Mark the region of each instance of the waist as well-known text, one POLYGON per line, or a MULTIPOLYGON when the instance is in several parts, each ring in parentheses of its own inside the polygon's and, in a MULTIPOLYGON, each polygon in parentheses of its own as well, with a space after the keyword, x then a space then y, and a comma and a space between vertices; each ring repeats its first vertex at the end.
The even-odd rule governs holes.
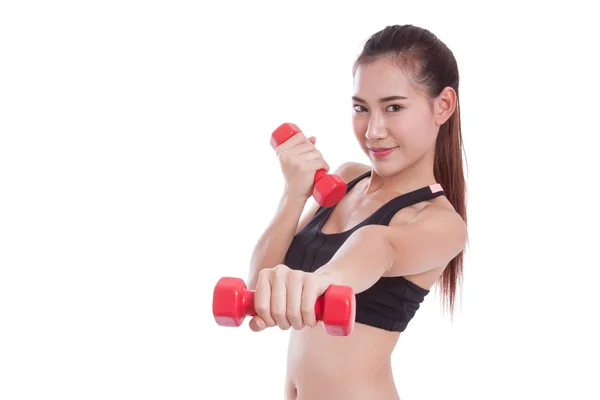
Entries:
POLYGON ((400 335, 396 332, 388 332, 363 325, 357 324, 352 334, 346 337, 336 337, 327 335, 320 324, 316 328, 299 331, 291 331, 288 351, 287 374, 287 386, 297 390, 299 400, 303 398, 311 399, 326 398, 333 400, 337 397, 350 400, 361 393, 369 394, 368 398, 395 399, 396 394, 391 365, 391 354, 400 335))
POLYGON ((391 377, 384 379, 382 378, 368 381, 349 378, 342 382, 336 381, 331 382, 320 376, 317 380, 303 380, 297 381, 289 380, 285 392, 285 400, 364 400, 368 399, 387 400, 400 400, 399 394, 391 377))

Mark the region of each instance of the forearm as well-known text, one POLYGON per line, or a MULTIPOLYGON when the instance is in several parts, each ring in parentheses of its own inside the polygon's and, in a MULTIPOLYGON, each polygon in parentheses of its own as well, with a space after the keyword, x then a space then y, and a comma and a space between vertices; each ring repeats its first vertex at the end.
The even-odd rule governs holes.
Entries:
POLYGON ((259 239, 253 251, 250 264, 249 275, 247 283, 248 288, 254 289, 260 270, 264 268, 271 268, 284 262, 285 255, 293 239, 301 216, 305 206, 306 202, 300 199, 292 198, 288 196, 284 193, 281 199, 276 212, 273 218, 264 232, 259 239))
POLYGON ((333 284, 351 286, 356 294, 364 291, 376 283, 386 272, 390 271, 394 263, 395 254, 394 249, 387 238, 378 227, 370 226, 365 226, 353 233, 346 241, 329 262, 318 269, 315 273, 328 275, 333 284))

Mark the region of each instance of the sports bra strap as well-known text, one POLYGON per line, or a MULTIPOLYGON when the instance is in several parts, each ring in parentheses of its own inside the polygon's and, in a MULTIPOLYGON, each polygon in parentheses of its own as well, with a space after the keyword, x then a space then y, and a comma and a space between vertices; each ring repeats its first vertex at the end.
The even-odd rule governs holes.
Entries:
POLYGON ((371 174, 371 170, 368 170, 368 171, 364 173, 353 179, 347 183, 347 192, 348 192, 360 181, 371 174))
POLYGON ((427 201, 442 195, 446 195, 440 184, 436 183, 401 195, 393 199, 384 205, 381 210, 381 216, 377 223, 383 225, 388 225, 395 214, 400 210, 423 201, 427 201))
MULTIPOLYGON (((429 200, 442 195, 446 195, 443 189, 439 183, 435 183, 400 195, 392 199, 377 210, 369 217, 365 221, 376 224, 388 225, 395 214, 402 209, 420 202, 429 200)), ((313 220, 326 220, 334 208, 330 208, 320 207, 313 220)), ((372 171, 370 170, 347 182, 347 194, 358 182, 366 177, 371 175, 372 171)), ((324 222, 320 222, 319 225, 324 222)))

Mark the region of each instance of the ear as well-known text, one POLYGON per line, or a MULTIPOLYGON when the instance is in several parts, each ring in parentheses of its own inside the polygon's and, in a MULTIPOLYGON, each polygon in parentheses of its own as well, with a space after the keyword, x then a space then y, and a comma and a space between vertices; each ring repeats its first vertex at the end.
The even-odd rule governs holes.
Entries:
POLYGON ((441 126, 451 117, 454 112, 456 108, 457 99, 456 92, 450 87, 445 87, 442 91, 434 101, 434 118, 437 124, 441 126))

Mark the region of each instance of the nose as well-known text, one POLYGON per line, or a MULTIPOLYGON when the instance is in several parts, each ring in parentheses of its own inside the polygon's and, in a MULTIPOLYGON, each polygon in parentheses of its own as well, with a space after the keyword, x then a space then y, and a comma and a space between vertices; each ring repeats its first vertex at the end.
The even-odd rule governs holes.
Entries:
POLYGON ((383 122, 383 118, 375 114, 374 113, 369 121, 369 124, 367 130, 366 135, 365 135, 368 140, 373 141, 384 139, 387 135, 387 131, 383 122))

